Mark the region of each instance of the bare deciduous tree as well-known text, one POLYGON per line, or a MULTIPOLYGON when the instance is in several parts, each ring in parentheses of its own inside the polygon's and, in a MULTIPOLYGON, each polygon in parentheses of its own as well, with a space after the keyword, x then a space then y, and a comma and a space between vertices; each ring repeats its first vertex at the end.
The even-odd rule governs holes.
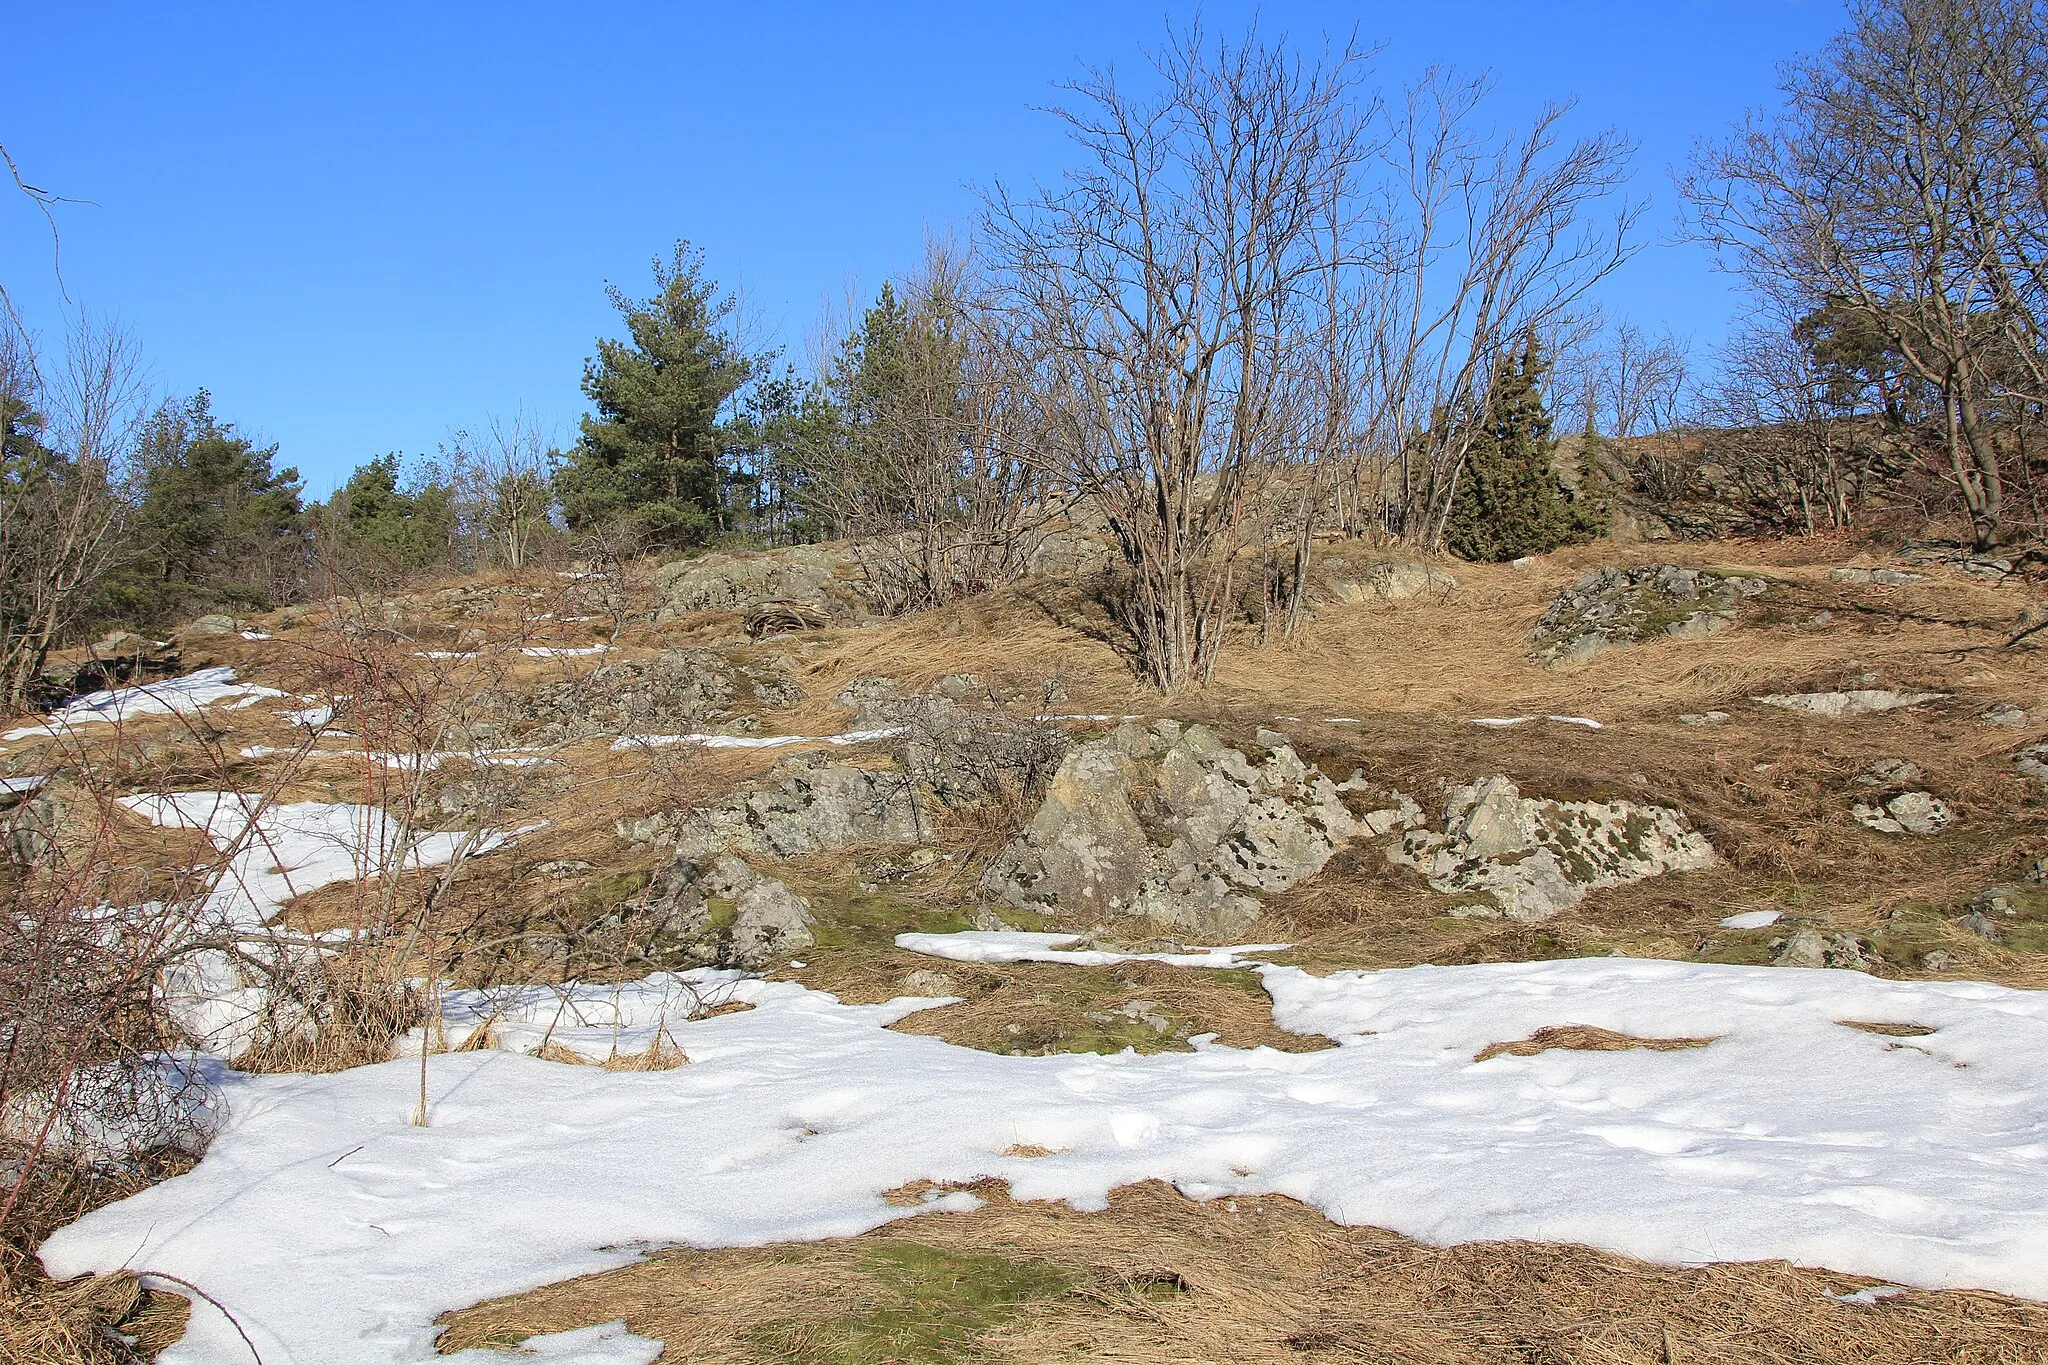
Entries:
POLYGON ((477 547, 477 559, 517 571, 527 566, 536 541, 552 529, 550 515, 555 500, 550 482, 554 445, 538 422, 521 413, 509 419, 492 417, 480 431, 457 430, 445 452, 450 482, 456 490, 462 534, 477 547))
POLYGON ((40 372, 24 340, 10 332, 0 335, 0 500, 0 707, 19 708, 29 700, 50 650, 79 619, 104 576, 118 562, 120 528, 128 507, 116 490, 121 465, 147 412, 136 345, 124 331, 101 323, 81 319, 68 336, 61 367, 53 376, 40 372))
POLYGON ((1322 227, 1332 191, 1368 153, 1356 96, 1365 54, 1350 44, 1311 64, 1256 39, 1212 45, 1193 27, 1170 38, 1151 64, 1158 92, 1140 96, 1103 70, 1067 86, 1073 102, 1059 112, 1087 161, 1058 188, 1022 198, 998 189, 989 199, 989 227, 1009 317, 1027 351, 1045 413, 1042 459, 1060 482, 1091 496, 1117 539, 1129 582, 1118 603, 1144 673, 1164 691, 1201 683, 1211 677, 1246 547, 1260 541, 1269 479, 1300 438, 1289 394, 1303 339, 1316 336, 1311 306, 1324 290, 1322 227))
POLYGON ((1850 26, 1818 56, 1786 66, 1780 85, 1784 106, 1773 116, 1752 115, 1726 142, 1699 151, 1682 185, 1693 209, 1693 230, 1762 291, 1795 312, 1832 304, 1882 335, 1906 372, 1938 393, 1943 452, 1980 549, 1994 544, 2001 524, 2006 459, 1995 417, 2012 368, 2035 366, 2042 338, 2033 322, 2041 200, 2030 167, 2040 131, 2015 125, 2015 104, 2031 118, 2042 108, 2041 11, 2027 0, 1864 0, 1853 7, 1850 26))
POLYGON ((889 612, 919 609, 1013 581, 1027 573, 1044 528, 1065 506, 1030 453, 1037 444, 1037 406, 1029 399, 1017 349, 1002 331, 1003 315, 977 296, 981 285, 968 254, 944 242, 932 242, 920 270, 886 291, 828 364, 826 385, 834 400, 830 428, 812 434, 796 496, 810 516, 853 538, 880 605, 889 612))

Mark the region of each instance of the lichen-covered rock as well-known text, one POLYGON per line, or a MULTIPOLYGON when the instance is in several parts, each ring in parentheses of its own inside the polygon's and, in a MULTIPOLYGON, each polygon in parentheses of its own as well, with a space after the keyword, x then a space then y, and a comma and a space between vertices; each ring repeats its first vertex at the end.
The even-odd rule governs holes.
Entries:
POLYGON ((507 697, 499 708, 512 728, 530 741, 558 741, 596 735, 690 732, 707 728, 745 729, 754 726, 754 712, 787 708, 804 699, 803 690, 781 670, 766 665, 741 665, 712 648, 669 649, 645 658, 608 662, 578 677, 544 683, 527 693, 507 697))
POLYGON ((1244 930, 1259 914, 1258 894, 1283 891, 1320 871, 1337 849, 1365 827, 1346 807, 1336 784, 1300 759, 1282 735, 1261 732, 1268 754, 1257 763, 1203 726, 1161 721, 1148 729, 1131 722, 1066 754, 1028 828, 987 867, 982 888, 1004 902, 1060 919, 1143 916, 1198 935, 1229 936, 1244 930))
POLYGON ((1413 828, 1387 852, 1390 860, 1420 869, 1434 889, 1449 894, 1489 894, 1508 918, 1540 921, 1575 903, 1590 890, 1633 882, 1668 872, 1704 869, 1720 861, 1711 846, 1676 809, 1630 802, 1565 802, 1526 798, 1506 776, 1497 776, 1452 790, 1445 803, 1443 832, 1413 828))
POLYGON ((856 846, 920 843, 932 834, 914 783, 898 770, 878 770, 831 760, 821 753, 805 753, 779 760, 763 780, 699 809, 696 819, 725 847, 780 859, 856 846))
POLYGON ((1897 793, 1880 801, 1858 802, 1852 806, 1852 816, 1861 824, 1877 832, 1895 834, 1934 835, 1943 832, 1953 822, 1953 813, 1945 803, 1931 793, 1917 790, 1897 793))
POLYGON ((1852 933, 1842 932, 1829 933, 1813 925, 1803 925, 1785 939, 1774 943, 1773 965, 1804 968, 1833 968, 1869 972, 1874 958, 1867 941, 1852 933))
POLYGON ((992 709, 964 706, 950 695, 937 694, 905 698, 889 698, 868 704, 885 706, 887 722, 902 729, 891 745, 899 767, 945 806, 953 807, 997 800, 1037 799, 1071 745, 1071 738, 1059 728, 992 709))
POLYGON ((652 882, 647 905, 659 924, 659 933, 685 961, 706 965, 758 969, 814 945, 813 919, 805 902, 780 881, 757 872, 739 858, 703 841, 682 841, 669 865, 652 882))
POLYGON ((1531 659, 1557 666, 1579 662, 1607 649, 1637 644, 1661 637, 1689 638, 1715 633, 1733 624, 1739 602, 1763 594, 1769 585, 1761 578, 1725 575, 1674 565, 1645 565, 1592 570, 1565 590, 1540 620, 1532 636, 1531 659))
POLYGON ((1757 703, 1781 709, 1795 710, 1830 718, 1876 713, 1915 706, 1944 698, 1948 694, 1931 692, 1905 692, 1889 689, 1852 689, 1847 691, 1764 695, 1753 698, 1757 703))
POLYGON ((841 617, 851 615, 852 587, 845 575, 855 569, 856 561, 849 551, 828 546, 808 545, 757 553, 714 553, 662 566, 652 575, 658 607, 657 622, 704 611, 744 612, 776 602, 793 603, 841 617))

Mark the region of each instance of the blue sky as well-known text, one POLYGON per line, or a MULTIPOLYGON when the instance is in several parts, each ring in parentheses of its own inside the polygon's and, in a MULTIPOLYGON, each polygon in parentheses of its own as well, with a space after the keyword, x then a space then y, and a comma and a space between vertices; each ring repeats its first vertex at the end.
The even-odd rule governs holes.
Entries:
MULTIPOLYGON (((822 305, 913 263, 925 233, 968 223, 977 185, 1055 176, 1067 152, 1043 106, 1080 63, 1130 65, 1188 5, 1093 3, 974 4, 132 5, 0 0, 13 56, 0 134, 31 182, 82 201, 59 210, 67 304, 57 289, 46 230, 26 202, 0 200, 0 275, 33 328, 50 335, 76 306, 118 319, 137 334, 160 389, 210 388, 219 414, 279 445, 322 494, 359 462, 386 451, 429 451, 454 428, 520 410, 573 434, 582 359, 612 323, 604 282, 644 293, 649 260, 679 236, 704 247, 713 276, 742 287, 766 332, 798 349, 822 305)), ((1776 62, 1821 44, 1843 19, 1834 0, 1370 0, 1202 6, 1211 30, 1238 32, 1256 11, 1262 30, 1311 43, 1352 28, 1385 47, 1376 71, 1393 86, 1436 60, 1499 72, 1498 113, 1521 119, 1546 99, 1577 98, 1580 127, 1618 126, 1640 142, 1636 187, 1651 197, 1650 247, 1606 287, 1609 312, 1713 345, 1738 302, 1697 249, 1669 243, 1675 208, 1669 173, 1693 141, 1770 99, 1776 62)))

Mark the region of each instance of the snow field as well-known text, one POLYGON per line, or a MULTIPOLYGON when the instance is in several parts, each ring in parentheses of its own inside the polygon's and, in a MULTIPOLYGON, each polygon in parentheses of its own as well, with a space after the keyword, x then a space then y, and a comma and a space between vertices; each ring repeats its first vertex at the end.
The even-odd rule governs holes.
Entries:
MULTIPOLYGON (((1282 1026, 1330 1035, 1341 1045, 1309 1054, 1203 1046, 1193 1053, 1000 1056, 884 1028, 933 1000, 852 1007, 798 985, 692 972, 621 995, 617 1019, 584 1013, 577 1050, 593 1055, 619 1030, 664 1028, 691 1061, 670 1071, 614 1072, 490 1050, 430 1057, 431 1126, 409 1124, 420 1073, 416 1058, 322 1076, 230 1076, 219 1138, 197 1169, 59 1231, 42 1253, 56 1275, 127 1265, 189 1277, 230 1306, 267 1358, 302 1362, 432 1362, 433 1317, 453 1308, 628 1262, 649 1245, 739 1245, 848 1236, 909 1215, 880 1196, 913 1180, 1005 1179, 1016 1196, 1100 1209, 1115 1186, 1163 1178, 1194 1198, 1276 1193, 1300 1199, 1341 1223, 1385 1226, 1433 1242, 1509 1238, 1574 1241, 1668 1263, 1780 1257, 1915 1286, 1977 1286, 2048 1298, 2048 996, 1975 983, 1893 983, 1850 972, 1594 959, 1310 975, 1295 968, 1262 968, 1282 1026), (1489 1045, 1571 1023, 1645 1038, 1714 1038, 1705 1048, 1473 1057, 1489 1045), (680 990, 742 992, 755 1008, 681 1023, 663 1013, 680 990), (1932 1028, 1924 1037, 1885 1036, 1842 1025, 1841 1019, 1932 1028)), ((219 1315, 202 1305, 163 1365, 237 1360, 244 1347, 219 1315)), ((506 1013, 530 1031, 553 1006, 536 996, 506 1013)), ((954 1190, 925 1207, 967 1208, 972 1196, 954 1190)), ((501 1028, 500 1046, 531 1045, 501 1028)))

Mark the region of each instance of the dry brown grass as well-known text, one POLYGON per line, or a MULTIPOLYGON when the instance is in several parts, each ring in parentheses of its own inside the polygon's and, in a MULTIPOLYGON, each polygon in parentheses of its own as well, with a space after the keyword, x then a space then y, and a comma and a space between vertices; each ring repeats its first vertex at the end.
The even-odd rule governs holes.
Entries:
POLYGON ((127 1365, 148 1360, 183 1335, 191 1303, 184 1297, 163 1291, 144 1289, 134 1273, 120 1272, 55 1283, 38 1275, 0 1276, 0 1365, 127 1365))
POLYGON ((1642 1038, 1588 1025, 1562 1025, 1540 1028, 1527 1039, 1489 1044, 1473 1057, 1474 1062, 1483 1062, 1500 1055, 1531 1056, 1555 1049, 1586 1051, 1622 1051, 1640 1049, 1656 1051, 1672 1051, 1705 1048, 1716 1039, 1708 1037, 1642 1038))
POLYGON ((622 1318, 634 1331, 666 1342, 665 1360, 721 1365, 749 1362, 1059 1362, 1458 1362, 1462 1365, 1847 1362, 1930 1365, 1934 1362, 2036 1362, 2048 1356, 2048 1308, 1990 1293, 1910 1291, 1865 1308, 1828 1298, 1872 1283, 1864 1278, 1770 1262, 1663 1268, 1580 1246, 1486 1242, 1438 1249, 1379 1229, 1336 1227, 1305 1206, 1279 1196, 1195 1203, 1156 1183, 1117 1190, 1106 1213, 1079 1213, 1058 1204, 1012 1202, 992 1184, 976 1187, 987 1204, 973 1213, 927 1214, 855 1239, 824 1244, 660 1253, 645 1263, 448 1314, 444 1352, 622 1318), (926 1299, 890 1271, 907 1247, 922 1251, 941 1276, 1012 1268, 1037 1285, 998 1312, 964 1316, 958 1341, 918 1351, 874 1342, 858 1330, 905 1302, 944 1301, 940 1282, 926 1299))

